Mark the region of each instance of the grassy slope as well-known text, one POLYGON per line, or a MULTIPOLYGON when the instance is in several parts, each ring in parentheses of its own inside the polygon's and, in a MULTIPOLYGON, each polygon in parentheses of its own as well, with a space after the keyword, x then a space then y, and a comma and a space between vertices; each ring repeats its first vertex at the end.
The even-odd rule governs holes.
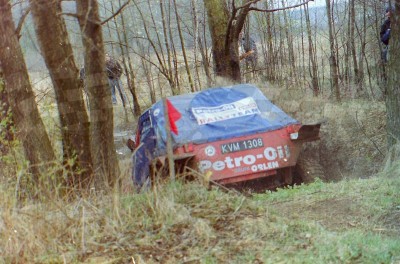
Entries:
POLYGON ((400 215, 400 169, 395 167, 390 172, 369 179, 357 180, 346 180, 336 183, 325 183, 318 181, 312 184, 248 197, 232 192, 224 192, 216 188, 209 190, 197 183, 166 185, 150 192, 135 195, 118 193, 98 194, 66 204, 50 196, 48 201, 18 209, 12 209, 13 199, 10 191, 2 190, 0 217, 0 263, 210 263, 400 263, 400 226, 398 222, 400 215))
MULTIPOLYGON (((0 177, 0 263, 400 263, 400 193, 400 165, 376 177, 360 180, 344 180, 337 183, 325 183, 319 182, 271 193, 258 194, 248 197, 232 192, 227 193, 215 188, 208 190, 198 183, 167 185, 162 185, 154 192, 133 195, 130 181, 125 185, 122 192, 104 192, 77 199, 72 202, 66 202, 56 197, 54 188, 37 189, 38 197, 44 197, 41 202, 16 207, 16 182, 7 182, 0 177)), ((27 168, 13 168, 8 175, 17 175, 23 181, 27 168)), ((336 160, 339 154, 347 158, 352 157, 346 152, 334 151, 336 160)), ((129 169, 125 169, 125 176, 129 180, 129 169)), ((296 106, 291 100, 286 104, 296 106)), ((307 105, 313 106, 312 101, 307 101, 307 105)), ((117 117, 122 120, 124 115, 117 117)))

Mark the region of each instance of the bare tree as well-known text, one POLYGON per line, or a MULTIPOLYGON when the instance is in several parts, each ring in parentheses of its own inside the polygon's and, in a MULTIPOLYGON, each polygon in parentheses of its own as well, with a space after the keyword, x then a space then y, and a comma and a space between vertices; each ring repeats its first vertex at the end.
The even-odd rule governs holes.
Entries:
POLYGON ((361 79, 361 74, 359 70, 357 58, 356 46, 355 39, 355 29, 356 25, 355 12, 355 0, 350 0, 349 3, 349 39, 349 44, 351 52, 351 55, 353 63, 353 67, 355 78, 355 82, 358 86, 358 90, 360 91, 362 87, 363 86, 360 86, 362 78, 361 79))
POLYGON ((176 0, 173 0, 175 12, 176 19, 178 30, 179 37, 181 44, 182 54, 184 59, 185 67, 187 73, 189 84, 191 88, 191 91, 194 92, 195 90, 195 86, 193 81, 191 72, 189 66, 187 57, 186 52, 185 44, 181 28, 180 16, 179 16, 177 7, 176 2, 176 0))
MULTIPOLYGON (((171 40, 170 35, 171 31, 167 31, 168 27, 171 30, 168 24, 165 15, 164 1, 160 0, 160 6, 164 38, 164 42, 161 41, 161 38, 157 30, 153 32, 149 30, 149 27, 157 28, 151 5, 148 2, 148 6, 150 14, 151 26, 148 25, 147 17, 145 17, 144 13, 140 4, 134 3, 136 8, 139 13, 143 26, 146 38, 145 39, 150 45, 155 56, 158 64, 152 63, 158 70, 167 80, 171 88, 172 94, 179 94, 179 84, 178 79, 176 73, 173 72, 173 68, 177 69, 177 64, 176 53, 174 50, 172 39, 171 40), (165 46, 166 51, 164 51, 163 42, 165 46), (151 35, 154 33, 155 37, 151 35), (173 58, 174 62, 170 59, 173 58)), ((147 56, 139 55, 142 57, 149 57, 147 56)))
POLYGON ((108 85, 107 76, 105 72, 105 59, 102 30, 98 9, 98 5, 96 0, 76 0, 77 5, 78 19, 82 34, 82 40, 85 52, 84 54, 86 77, 86 83, 89 96, 92 146, 91 146, 93 155, 94 171, 97 177, 103 177, 104 183, 108 183, 111 187, 116 183, 120 172, 117 160, 113 134, 113 110, 111 100, 111 91, 108 85))
MULTIPOLYGON (((141 114, 140 106, 137 95, 136 79, 136 75, 135 70, 133 66, 132 59, 130 53, 131 45, 128 40, 127 31, 125 20, 124 13, 121 12, 119 16, 121 24, 118 24, 116 16, 113 20, 119 43, 118 42, 120 49, 123 63, 127 80, 128 87, 133 99, 134 113, 137 117, 141 114)), ((111 9, 113 13, 115 13, 114 6, 111 1, 111 9)), ((122 6, 121 0, 119 0, 119 5, 122 6)))
POLYGON ((78 76, 78 69, 74 60, 72 47, 69 41, 67 29, 64 21, 60 15, 62 12, 61 5, 61 1, 35 0, 29 0, 35 25, 35 29, 41 51, 50 74, 54 88, 60 120, 63 146, 63 156, 65 165, 72 164, 69 168, 72 178, 68 180, 69 183, 82 184, 87 185, 91 180, 93 174, 92 169, 93 165, 90 144, 89 122, 83 98, 82 88, 78 76))
POLYGON ((212 79, 210 69, 210 62, 208 54, 207 38, 206 29, 206 22, 205 24, 206 17, 205 10, 203 10, 201 25, 203 26, 201 28, 202 38, 199 33, 198 40, 199 48, 202 59, 203 68, 207 78, 207 85, 211 87, 212 79))
POLYGON ((164 40, 164 44, 166 49, 167 55, 167 68, 168 76, 170 76, 171 80, 169 80, 172 89, 174 89, 175 83, 172 79, 173 74, 172 69, 172 60, 171 62, 172 54, 168 38, 168 30, 167 32, 168 25, 166 20, 165 11, 163 0, 159 0, 161 1, 159 2, 161 14, 163 31, 164 40))
POLYGON ((304 9, 305 13, 306 24, 307 30, 308 42, 309 60, 311 65, 310 70, 310 74, 312 86, 312 88, 314 96, 317 96, 319 93, 320 87, 319 89, 317 64, 316 59, 314 46, 312 38, 311 25, 309 13, 308 5, 305 5, 304 9))
MULTIPOLYGON (((287 14, 286 10, 283 10, 284 26, 284 31, 287 42, 288 55, 289 55, 288 59, 290 64, 289 69, 290 76, 295 78, 296 80, 297 78, 296 63, 295 59, 294 50, 293 37, 291 32, 290 31, 290 22, 288 18, 287 19, 287 14)), ((285 2, 286 1, 282 0, 282 6, 285 7, 285 2)))
POLYGON ((386 99, 387 121, 388 147, 391 148, 395 144, 400 142, 400 72, 400 60, 398 59, 400 55, 400 0, 395 0, 395 9, 391 17, 391 26, 390 49, 390 54, 389 58, 388 71, 386 91, 386 99))
POLYGON ((335 42, 333 24, 331 5, 331 1, 330 0, 326 0, 326 8, 328 20, 329 35, 330 47, 330 56, 329 60, 330 64, 330 73, 332 84, 332 88, 333 92, 335 95, 336 100, 340 101, 339 77, 337 61, 337 55, 335 46, 335 42))
POLYGON ((196 90, 200 89, 201 85, 201 81, 198 64, 199 63, 198 56, 198 49, 199 29, 199 24, 197 6, 197 0, 191 0, 191 4, 193 29, 193 42, 194 48, 193 46, 194 64, 194 68, 196 73, 197 83, 197 88, 196 85, 196 80, 195 83, 195 90, 196 90))
POLYGON ((30 162, 31 168, 36 180, 38 180, 45 168, 54 162, 56 158, 53 149, 36 105, 35 98, 30 81, 20 45, 18 41, 18 37, 13 20, 10 3, 8 0, 0 0, 0 11, 1 15, 0 32, 0 68, 2 69, 5 83, 5 87, 7 98, 11 108, 13 120, 17 129, 16 137, 22 142, 26 158, 30 162))
POLYGON ((231 1, 230 7, 225 1, 209 0, 204 1, 208 16, 208 22, 212 40, 212 47, 215 71, 218 76, 228 78, 236 82, 240 82, 241 78, 239 61, 238 42, 239 34, 243 28, 246 18, 250 11, 265 12, 275 12, 301 6, 313 0, 306 0, 299 4, 282 8, 270 9, 262 9, 257 7, 256 4, 262 0, 242 0, 240 6, 236 6, 235 1, 231 1))

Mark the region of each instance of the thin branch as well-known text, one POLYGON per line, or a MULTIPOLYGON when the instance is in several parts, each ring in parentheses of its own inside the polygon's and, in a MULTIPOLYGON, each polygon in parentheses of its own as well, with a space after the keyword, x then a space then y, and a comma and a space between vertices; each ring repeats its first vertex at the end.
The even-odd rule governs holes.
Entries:
POLYGON ((237 7, 237 10, 249 7, 250 6, 253 4, 257 3, 258 2, 262 0, 252 0, 254 1, 250 1, 245 4, 241 6, 237 7))
POLYGON ((121 13, 124 8, 129 4, 131 0, 129 0, 124 4, 111 16, 105 20, 101 22, 101 25, 104 25, 105 24, 115 17, 120 13, 121 13))
POLYGON ((18 23, 18 25, 15 31, 15 32, 18 37, 18 40, 21 36, 21 34, 20 33, 25 20, 29 13, 30 13, 31 9, 29 6, 24 12, 21 17, 18 23))
MULTIPOLYGON (((306 0, 305 2, 299 3, 300 4, 285 7, 273 9, 261 9, 254 7, 249 7, 249 11, 268 12, 273 12, 285 10, 294 8, 302 6, 308 4, 309 2, 313 2, 315 0, 306 0)), ((249 4, 247 4, 243 6, 247 6, 249 4)), ((254 2, 259 2, 257 1, 251 1, 254 2)))
POLYGON ((70 17, 79 18, 79 15, 75 13, 63 13, 65 12, 61 13, 61 15, 70 16, 70 17))

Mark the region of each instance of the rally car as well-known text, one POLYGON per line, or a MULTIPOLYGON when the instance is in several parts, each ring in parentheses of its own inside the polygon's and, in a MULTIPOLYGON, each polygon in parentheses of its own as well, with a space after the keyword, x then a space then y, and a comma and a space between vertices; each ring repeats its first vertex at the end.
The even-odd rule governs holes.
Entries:
POLYGON ((176 166, 185 167, 202 175, 208 175, 211 181, 220 184, 232 184, 259 179, 267 179, 271 184, 270 188, 293 183, 296 173, 305 180, 311 172, 298 162, 302 143, 319 139, 320 124, 304 125, 288 115, 266 98, 258 88, 249 84, 239 84, 239 85, 211 88, 199 92, 168 97, 166 101, 167 107, 163 107, 165 101, 161 100, 153 105, 142 114, 138 121, 136 135, 130 146, 133 152, 132 159, 132 177, 135 184, 140 187, 154 177, 156 172, 166 165, 167 155, 167 136, 165 112, 168 112, 170 129, 172 137, 173 160, 176 166))

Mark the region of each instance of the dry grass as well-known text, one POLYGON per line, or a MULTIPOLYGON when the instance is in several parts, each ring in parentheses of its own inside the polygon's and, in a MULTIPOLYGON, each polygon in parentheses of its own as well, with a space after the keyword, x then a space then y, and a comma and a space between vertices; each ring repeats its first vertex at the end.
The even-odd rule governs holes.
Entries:
MULTIPOLYGON (((395 217, 399 211, 400 197, 397 190, 400 186, 399 176, 387 178, 384 174, 367 180, 350 180, 337 183, 323 183, 319 181, 309 185, 259 194, 248 197, 232 192, 223 191, 215 187, 208 190, 199 183, 193 182, 184 184, 180 182, 158 185, 152 190, 136 194, 115 190, 93 192, 85 197, 78 197, 68 202, 55 196, 39 201, 28 200, 18 207, 11 188, 7 190, 7 184, 1 184, 0 237, 0 263, 277 263, 396 263, 400 257, 400 230, 395 217)), ((395 166, 390 174, 400 175, 399 170, 395 166)), ((49 196, 48 191, 44 194, 38 189, 40 195, 49 196)))
MULTIPOLYGON (((59 196, 59 187, 50 185, 38 186, 29 185, 29 173, 18 148, 6 157, 2 157, 0 183, 0 263, 400 263, 400 231, 398 222, 400 198, 398 190, 400 186, 400 170, 395 158, 381 175, 367 179, 346 179, 336 183, 324 183, 319 181, 309 185, 258 194, 249 197, 215 188, 208 190, 199 182, 184 183, 179 182, 157 185, 154 190, 135 194, 130 179, 130 162, 127 154, 121 162, 123 188, 113 190, 94 190, 84 195, 75 190, 70 190, 69 200, 59 196)), ((369 138, 350 137, 363 126, 369 132, 383 133, 381 128, 376 128, 370 113, 380 113, 381 105, 359 103, 327 104, 326 99, 305 97, 301 90, 293 91, 270 86, 263 87, 266 94, 278 105, 301 120, 309 121, 315 118, 328 119, 320 145, 309 147, 323 159, 335 155, 335 162, 351 161, 365 153, 378 167, 382 168, 369 138), (356 125, 354 115, 349 115, 348 109, 358 112, 357 118, 361 125, 356 125)), ((118 105, 115 109, 116 130, 131 130, 134 123, 133 117, 118 105)), ((52 105, 44 102, 41 108, 46 124, 57 123, 52 105)), ((348 172, 365 169, 353 161, 349 166, 339 167, 348 172)), ((57 144, 57 131, 50 131, 53 141, 57 144)))

